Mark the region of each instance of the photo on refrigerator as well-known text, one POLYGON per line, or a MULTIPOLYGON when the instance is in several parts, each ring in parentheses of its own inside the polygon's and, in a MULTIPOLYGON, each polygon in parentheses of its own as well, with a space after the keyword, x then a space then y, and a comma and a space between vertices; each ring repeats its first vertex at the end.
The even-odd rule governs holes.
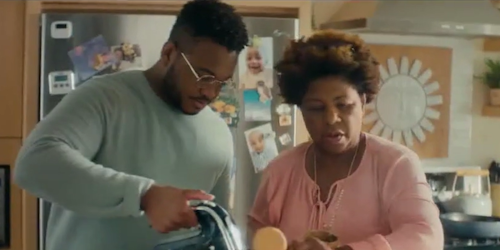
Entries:
POLYGON ((97 74, 105 69, 110 67, 114 64, 115 60, 114 56, 111 52, 109 47, 108 47, 107 43, 102 35, 99 35, 86 42, 72 49, 68 54, 73 64, 75 70, 80 79, 84 81, 88 79, 97 74))
POLYGON ((227 93, 221 93, 210 105, 211 109, 215 112, 219 114, 219 115, 226 123, 230 127, 236 127, 239 121, 239 104, 238 100, 234 95, 227 93))
POLYGON ((263 125, 250 129, 244 132, 249 151, 251 158, 252 163, 256 174, 262 171, 267 167, 268 163, 278 155, 278 149, 275 140, 276 135, 272 128, 271 122, 263 125))
POLYGON ((118 44, 120 45, 111 46, 111 50, 114 55, 115 59, 113 66, 113 71, 116 72, 130 70, 139 68, 143 67, 141 47, 137 44, 125 43, 118 44))
POLYGON ((238 60, 239 74, 239 88, 243 90, 244 101, 245 119, 247 121, 271 121, 271 101, 273 97, 271 90, 274 84, 273 68, 273 38, 269 37, 260 37, 254 36, 251 40, 250 45, 243 50, 238 60))

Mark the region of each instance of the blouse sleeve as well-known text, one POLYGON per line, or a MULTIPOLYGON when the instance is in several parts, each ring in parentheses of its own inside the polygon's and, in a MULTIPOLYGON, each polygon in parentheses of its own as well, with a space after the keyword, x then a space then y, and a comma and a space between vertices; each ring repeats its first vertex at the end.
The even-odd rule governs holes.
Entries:
POLYGON ((442 226, 439 217, 439 212, 432 198, 431 190, 428 184, 419 159, 415 153, 411 152, 401 157, 392 168, 388 171, 382 190, 382 208, 388 216, 388 220, 392 233, 387 235, 375 235, 363 241, 347 244, 354 250, 442 250, 444 247, 444 238, 442 226))

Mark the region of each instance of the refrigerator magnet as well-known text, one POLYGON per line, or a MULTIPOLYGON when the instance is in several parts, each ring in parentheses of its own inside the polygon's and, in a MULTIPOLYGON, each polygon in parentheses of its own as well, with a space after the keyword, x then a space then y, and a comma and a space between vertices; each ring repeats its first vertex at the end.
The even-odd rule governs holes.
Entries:
POLYGON ((290 126, 292 123, 292 116, 290 115, 280 115, 279 118, 279 126, 290 126))
POLYGON ((253 128, 244 132, 252 163, 256 174, 262 171, 267 167, 268 163, 278 155, 278 151, 277 146, 275 140, 275 133, 272 129, 272 125, 269 123, 253 128))
POLYGON ((281 145, 285 146, 289 145, 292 141, 292 140, 289 134, 287 133, 284 134, 280 136, 279 135, 279 140, 281 144, 281 145))
POLYGON ((103 36, 99 35, 88 41, 76 47, 67 53, 68 54, 74 66, 76 72, 81 80, 84 81, 88 79, 97 74, 103 70, 112 66, 115 60, 113 55, 110 50, 103 36))
POLYGON ((143 68, 142 52, 140 47, 138 44, 124 43, 118 44, 120 45, 111 46, 111 52, 113 53, 115 60, 112 69, 114 72, 125 71, 132 69, 143 68))
POLYGON ((234 95, 225 94, 221 94, 215 101, 210 104, 211 109, 215 112, 219 114, 221 118, 225 120, 226 124, 230 127, 236 127, 239 121, 239 103, 237 99, 234 95))
POLYGON ((247 89, 243 91, 244 115, 245 121, 271 121, 272 117, 271 116, 271 99, 265 98, 261 95, 257 89, 247 89))
POLYGON ((75 77, 73 72, 71 71, 53 71, 48 74, 48 78, 49 92, 50 95, 63 95, 68 93, 75 89, 75 77))
POLYGON ((271 91, 274 85, 273 62, 273 37, 261 37, 255 36, 250 39, 250 45, 243 50, 238 59, 239 84, 239 88, 244 90, 243 95, 245 118, 246 121, 271 121, 271 102, 273 98, 271 91))
POLYGON ((281 104, 279 105, 278 105, 276 109, 276 113, 280 115, 290 115, 292 111, 292 107, 291 109, 290 105, 285 104, 281 104))
POLYGON ((261 37, 255 36, 250 39, 250 45, 243 50, 238 59, 239 85, 239 89, 256 89, 265 87, 268 89, 272 89, 274 84, 273 63, 273 37, 261 37))
POLYGON ((68 21, 56 21, 51 23, 50 28, 51 37, 54 39, 68 39, 72 37, 73 29, 73 27, 72 22, 68 21))

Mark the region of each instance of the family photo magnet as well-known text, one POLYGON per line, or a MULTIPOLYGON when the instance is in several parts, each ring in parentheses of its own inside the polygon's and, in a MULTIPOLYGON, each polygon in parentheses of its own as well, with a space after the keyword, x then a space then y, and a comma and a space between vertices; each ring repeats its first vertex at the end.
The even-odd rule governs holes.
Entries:
POLYGON ((255 173, 258 173, 262 171, 267 167, 268 163, 278 155, 278 149, 275 140, 276 135, 272 128, 271 122, 263 125, 250 129, 244 132, 251 159, 254 166, 255 173))
POLYGON ((74 66, 75 70, 82 82, 90 78, 105 69, 112 66, 114 63, 114 57, 109 48, 103 36, 100 35, 76 47, 68 52, 68 57, 69 56, 74 66))
POLYGON ((237 99, 234 95, 225 94, 221 94, 215 101, 210 104, 210 106, 214 112, 219 113, 220 117, 224 119, 226 123, 229 127, 236 127, 239 121, 239 113, 240 109, 239 107, 239 103, 237 99))
POLYGON ((262 37, 254 36, 251 40, 250 45, 243 50, 238 59, 239 83, 239 88, 243 90, 245 118, 246 121, 271 121, 271 102, 273 98, 271 90, 274 86, 273 65, 273 37, 262 37))

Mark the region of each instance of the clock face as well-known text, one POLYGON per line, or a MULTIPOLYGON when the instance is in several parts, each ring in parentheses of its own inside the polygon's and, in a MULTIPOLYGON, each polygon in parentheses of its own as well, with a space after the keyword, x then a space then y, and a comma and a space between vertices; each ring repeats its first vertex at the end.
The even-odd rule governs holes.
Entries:
POLYGON ((403 56, 400 61, 399 66, 394 58, 389 58, 387 62, 387 69, 381 65, 379 68, 381 77, 380 90, 375 100, 366 107, 368 112, 364 119, 364 124, 369 124, 374 123, 369 132, 397 142, 406 144, 408 147, 412 147, 414 138, 423 143, 426 139, 425 131, 431 133, 435 130, 432 121, 440 119, 440 112, 432 107, 443 104, 443 97, 440 95, 433 95, 440 87, 439 82, 428 82, 432 75, 432 69, 424 69, 422 73, 422 63, 416 59, 410 67, 408 58, 403 56))

